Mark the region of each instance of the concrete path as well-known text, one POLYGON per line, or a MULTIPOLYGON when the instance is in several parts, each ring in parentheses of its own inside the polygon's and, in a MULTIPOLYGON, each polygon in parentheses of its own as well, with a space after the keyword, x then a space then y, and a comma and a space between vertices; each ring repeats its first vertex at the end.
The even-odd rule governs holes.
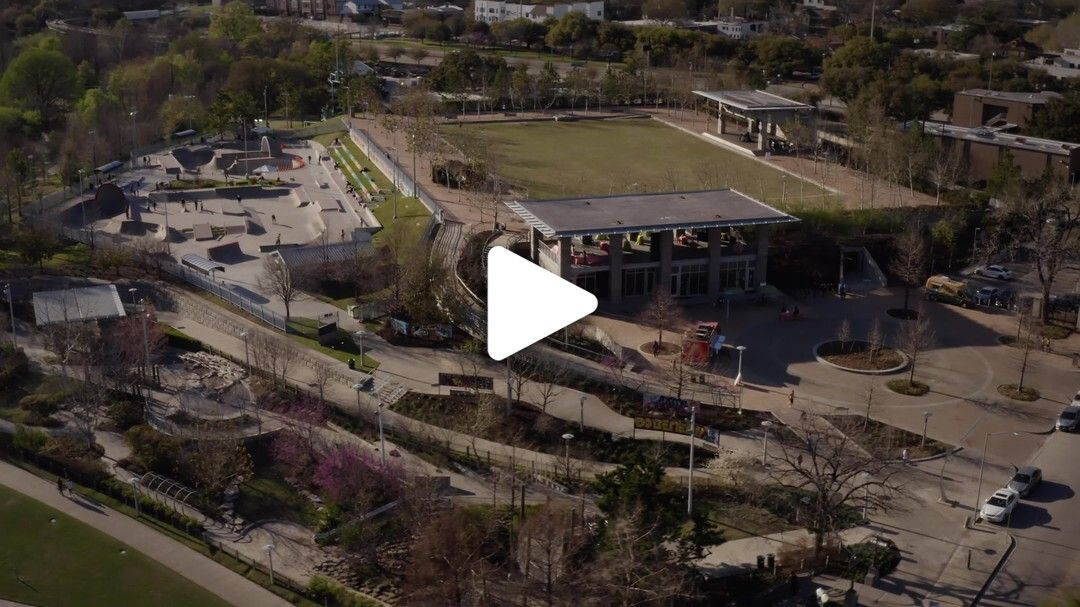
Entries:
POLYGON ((72 499, 58 494, 55 485, 10 464, 0 461, 0 483, 58 510, 123 542, 232 604, 246 606, 275 606, 286 607, 290 604, 264 588, 178 542, 129 517, 103 506, 97 506, 92 510, 80 505, 72 499))

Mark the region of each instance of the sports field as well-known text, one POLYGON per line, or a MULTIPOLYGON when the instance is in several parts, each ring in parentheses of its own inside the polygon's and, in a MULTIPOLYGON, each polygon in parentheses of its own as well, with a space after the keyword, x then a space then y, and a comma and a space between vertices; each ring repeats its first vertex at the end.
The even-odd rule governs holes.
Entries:
POLYGON ((533 199, 662 191, 693 190, 732 187, 749 196, 774 204, 786 206, 804 202, 822 202, 823 191, 817 186, 776 170, 755 159, 729 151, 656 121, 645 119, 620 119, 570 122, 542 122, 444 126, 441 131, 447 139, 467 149, 486 148, 492 150, 500 175, 533 199))
POLYGON ((89 606, 93 605, 156 606, 226 606, 221 599, 126 545, 45 505, 0 485, 0 598, 35 605, 89 606))

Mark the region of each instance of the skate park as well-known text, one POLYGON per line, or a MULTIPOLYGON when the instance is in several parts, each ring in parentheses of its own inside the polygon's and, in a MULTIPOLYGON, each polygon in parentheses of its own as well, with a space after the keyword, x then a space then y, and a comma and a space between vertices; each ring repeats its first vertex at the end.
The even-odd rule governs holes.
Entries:
POLYGON ((345 192, 334 177, 332 161, 318 145, 307 142, 283 146, 263 137, 260 143, 248 142, 252 150, 243 151, 242 142, 185 145, 147 158, 133 171, 126 172, 122 181, 108 181, 60 210, 58 217, 67 229, 90 232, 97 241, 139 246, 144 250, 165 253, 176 262, 194 256, 211 262, 220 270, 214 279, 233 285, 255 298, 263 257, 283 248, 336 245, 345 242, 367 247, 381 226, 363 202, 345 192))

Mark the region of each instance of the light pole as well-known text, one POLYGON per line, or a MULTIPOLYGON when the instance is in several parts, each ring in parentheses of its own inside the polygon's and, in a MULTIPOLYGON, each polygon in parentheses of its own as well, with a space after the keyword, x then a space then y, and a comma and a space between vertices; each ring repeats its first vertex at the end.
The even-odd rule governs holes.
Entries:
POLYGON ((386 465, 386 452, 383 425, 383 410, 385 403, 380 399, 379 404, 378 402, 377 416, 379 435, 381 459, 383 468, 385 471, 386 465))
POLYGON ((984 444, 981 457, 979 473, 979 478, 975 503, 974 508, 976 515, 977 519, 980 511, 981 491, 988 443, 991 436, 1003 434, 1010 434, 1014 436, 1018 436, 1022 434, 1028 434, 1028 432, 1020 431, 1002 431, 998 432, 985 433, 984 444))
POLYGON ((135 506, 136 514, 136 518, 140 518, 139 492, 138 488, 140 483, 139 477, 131 477, 129 480, 133 490, 133 501, 135 506))
POLYGON ((581 395, 579 401, 580 406, 579 427, 579 431, 584 432, 584 406, 587 397, 585 395, 581 395))
POLYGON ((245 330, 240 333, 240 337, 244 340, 245 352, 245 365, 250 373, 249 343, 248 339, 249 337, 249 332, 245 330))
POLYGON ((570 442, 575 436, 571 433, 564 433, 561 437, 565 443, 566 474, 568 481, 570 477, 570 465, 569 446, 570 442))
POLYGON ((690 422, 690 448, 688 472, 687 505, 687 516, 692 515, 693 483, 694 453, 695 443, 695 433, 696 411, 697 407, 696 403, 691 403, 690 422))
POLYGON ((927 436, 927 432, 928 420, 932 416, 932 412, 928 411, 923 413, 924 425, 920 444, 920 448, 926 447, 925 446, 927 436))
POLYGON ((862 472, 860 475, 864 483, 864 501, 862 511, 862 516, 865 521, 868 513, 869 491, 869 483, 870 475, 866 472, 862 472))
POLYGON ((267 544, 263 547, 267 554, 269 570, 270 583, 272 587, 274 584, 274 572, 273 567, 272 554, 275 549, 275 544, 267 544))
POLYGON ((761 422, 761 425, 764 429, 764 435, 763 450, 762 463, 763 467, 767 467, 767 456, 768 434, 769 428, 774 424, 770 421, 766 420, 761 422))
POLYGON ((137 305, 136 296, 137 288, 132 286, 128 291, 131 297, 131 302, 134 309, 137 305))
MULTIPOLYGON (((142 315, 142 329, 144 341, 145 372, 147 375, 151 375, 151 371, 149 355, 148 338, 147 320, 149 317, 149 313, 144 312, 142 315)), ((149 386, 147 392, 149 395, 149 386)))
POLYGON ((13 350, 17 348, 16 326, 15 317, 13 309, 13 291, 10 283, 5 284, 5 293, 9 303, 9 313, 11 320, 11 324, 12 344, 13 350))
POLYGON ((129 114, 131 121, 131 155, 132 169, 135 165, 136 140, 135 127, 135 117, 137 114, 137 110, 132 110, 129 114))
POLYGON ((359 365, 363 370, 364 366, 364 344, 363 340, 365 334, 363 330, 359 330, 355 332, 355 336, 357 337, 359 349, 359 365))
POLYGON ((973 254, 976 258, 978 254, 978 236, 980 229, 979 227, 976 227, 974 231, 973 240, 973 254))
POLYGON ((96 130, 91 130, 87 132, 91 136, 92 150, 92 162, 93 166, 92 169, 97 169, 96 150, 96 134, 97 134, 96 130))
POLYGON ((735 379, 733 383, 737 386, 741 385, 742 379, 742 372, 743 354, 747 347, 743 345, 740 345, 735 348, 738 352, 738 365, 737 374, 735 379))

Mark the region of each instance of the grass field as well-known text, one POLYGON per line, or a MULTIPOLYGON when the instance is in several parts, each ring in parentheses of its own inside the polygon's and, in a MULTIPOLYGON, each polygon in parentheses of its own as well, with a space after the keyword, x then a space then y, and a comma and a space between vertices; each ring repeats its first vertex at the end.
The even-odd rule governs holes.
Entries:
POLYGON ((441 133, 451 141, 471 147, 480 144, 493 150, 493 156, 502 158, 501 175, 534 199, 663 191, 696 190, 730 186, 749 196, 774 204, 798 202, 800 195, 806 200, 819 200, 824 192, 817 186, 782 173, 754 159, 726 150, 653 120, 641 119, 621 119, 600 121, 512 123, 466 126, 444 126, 441 133))
POLYGON ((214 595, 174 573, 155 561, 106 535, 32 499, 0 485, 0 520, 7 521, 0 536, 0 598, 38 605, 93 605, 214 606, 227 604, 214 595))
MULTIPOLYGON (((418 242, 423 235, 431 215, 423 204, 416 198, 402 196, 399 190, 397 198, 397 219, 394 218, 394 195, 388 195, 382 203, 371 210, 384 229, 374 235, 374 244, 379 245, 387 234, 390 226, 396 224, 406 231, 403 237, 408 242, 418 242)), ((371 179, 378 188, 385 191, 394 191, 393 183, 375 167, 344 131, 315 137, 315 140, 327 146, 331 156, 343 169, 343 173, 349 182, 359 190, 363 189, 357 178, 363 168, 367 168, 371 179), (335 138, 341 141, 348 154, 339 148, 328 148, 335 138)))

